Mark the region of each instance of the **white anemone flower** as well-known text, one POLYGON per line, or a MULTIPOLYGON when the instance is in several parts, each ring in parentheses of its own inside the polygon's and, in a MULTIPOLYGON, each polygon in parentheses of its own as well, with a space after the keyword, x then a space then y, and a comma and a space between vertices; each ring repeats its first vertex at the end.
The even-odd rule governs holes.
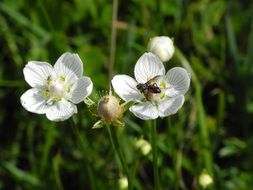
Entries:
POLYGON ((185 100, 184 95, 189 88, 190 84, 190 76, 188 72, 183 68, 179 67, 175 67, 171 69, 165 74, 165 69, 163 64, 159 58, 152 53, 151 52, 145 53, 140 57, 135 66, 134 71, 135 79, 127 75, 118 75, 114 76, 111 82, 113 87, 115 91, 123 100, 127 102, 132 101, 136 103, 128 109, 137 117, 141 119, 146 120, 155 119, 159 117, 165 117, 176 113, 182 106, 185 100))
POLYGON ((69 118, 75 113, 77 113, 77 108, 75 104, 78 104, 91 94, 93 86, 91 79, 83 76, 83 64, 81 60, 77 54, 73 54, 67 52, 60 56, 56 62, 54 66, 46 62, 34 61, 29 61, 23 70, 25 80, 32 88, 26 91, 21 97, 21 103, 24 108, 30 112, 41 114, 45 114, 48 119, 52 121, 61 121, 65 120, 69 118))

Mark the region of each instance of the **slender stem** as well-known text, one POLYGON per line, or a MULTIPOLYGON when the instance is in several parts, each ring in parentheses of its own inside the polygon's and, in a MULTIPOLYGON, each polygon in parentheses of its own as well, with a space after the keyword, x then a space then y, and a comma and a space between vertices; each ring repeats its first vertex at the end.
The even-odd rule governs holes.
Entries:
POLYGON ((208 128, 206 122, 206 115, 203 103, 202 96, 202 91, 201 84, 195 73, 192 69, 189 62, 180 50, 177 47, 175 54, 181 63, 191 74, 192 81, 195 89, 196 90, 195 94, 195 98, 198 106, 198 116, 200 132, 200 137, 202 142, 203 152, 203 159, 205 167, 209 173, 213 176, 213 161, 212 152, 210 151, 212 147, 211 146, 208 128))
POLYGON ((49 16, 47 11, 46 10, 44 5, 41 0, 39 0, 39 4, 41 8, 42 12, 42 13, 44 16, 49 27, 52 32, 54 31, 54 28, 49 16))
POLYGON ((45 173, 45 172, 47 165, 49 157, 49 154, 53 144, 54 144, 55 138, 56 137, 55 128, 54 124, 48 124, 51 125, 47 127, 46 137, 45 142, 43 148, 43 153, 40 164, 40 174, 42 177, 45 173))
POLYGON ((0 80, 0 87, 24 87, 25 85, 26 84, 22 81, 16 80, 0 80))
POLYGON ((128 180, 128 189, 131 190, 132 190, 132 185, 130 175, 128 168, 128 167, 125 160, 122 152, 120 148, 120 147, 116 133, 115 128, 114 126, 108 126, 107 129, 108 127, 108 131, 110 138, 111 142, 117 154, 117 155, 119 158, 125 174, 128 180))
POLYGON ((156 143, 157 135, 156 124, 156 120, 153 120, 151 124, 151 131, 150 129, 151 135, 151 142, 153 158, 153 166, 154 176, 155 190, 159 190, 160 189, 159 178, 158 168, 157 157, 157 148, 156 143))
POLYGON ((61 180, 60 173, 61 158, 60 154, 57 154, 53 159, 53 170, 55 181, 56 186, 58 190, 64 190, 64 188, 61 180))
MULTIPOLYGON (((109 67, 109 82, 111 79, 113 74, 113 70, 115 59, 116 43, 117 28, 116 27, 117 21, 118 5, 118 0, 113 0, 113 4, 112 17, 111 34, 110 49, 109 67)), ((109 83, 110 85, 110 82, 109 83)))
POLYGON ((78 129, 78 128, 74 122, 75 121, 69 120, 71 121, 72 129, 74 134, 77 138, 79 146, 80 149, 83 155, 83 160, 87 170, 88 174, 89 181, 90 183, 91 189, 95 190, 96 189, 95 183, 94 179, 95 180, 92 169, 88 160, 87 159, 88 155, 89 155, 86 150, 87 148, 86 142, 85 141, 82 135, 80 135, 80 133, 78 129))

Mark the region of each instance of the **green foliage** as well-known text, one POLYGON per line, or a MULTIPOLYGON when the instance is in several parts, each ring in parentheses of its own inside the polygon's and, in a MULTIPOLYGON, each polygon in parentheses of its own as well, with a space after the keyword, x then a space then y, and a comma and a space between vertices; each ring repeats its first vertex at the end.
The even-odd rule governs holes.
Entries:
MULTIPOLYGON (((198 0, 193 1, 175 0, 131 0, 119 2, 118 14, 116 59, 114 73, 123 73, 133 75, 133 68, 140 55, 145 52, 149 38, 158 35, 167 35, 174 38, 174 43, 178 48, 172 60, 164 65, 168 69, 175 66, 184 66, 192 73, 192 86, 186 97, 185 105, 178 114, 157 121, 158 137, 158 160, 161 189, 202 189, 196 181, 203 170, 208 171, 214 182, 208 189, 248 190, 252 186, 253 170, 253 132, 252 128, 253 98, 253 24, 252 19, 253 5, 252 1, 198 0)), ((97 121, 84 103, 78 105, 78 115, 74 120, 79 129, 83 143, 82 148, 78 144, 78 140, 72 130, 72 126, 68 121, 56 123, 49 122, 45 116, 30 113, 23 109, 19 101, 20 96, 29 88, 24 80, 22 69, 29 60, 39 60, 54 63, 63 52, 69 51, 78 53, 84 63, 84 73, 92 78, 94 90, 90 98, 97 101, 101 90, 109 91, 108 66, 110 49, 112 1, 100 0, 80 0, 64 1, 39 0, 31 1, 2 0, 0 4, 0 152, 0 189, 103 189, 119 189, 118 182, 123 174, 123 169, 110 143, 110 139, 105 128, 93 130, 92 127, 97 121)), ((134 188, 138 190, 152 189, 154 185, 153 178, 152 157, 150 153, 145 156, 135 147, 136 140, 141 138, 149 140, 149 123, 137 119, 130 113, 126 113, 124 117, 125 127, 116 127, 123 155, 128 165, 134 188)))

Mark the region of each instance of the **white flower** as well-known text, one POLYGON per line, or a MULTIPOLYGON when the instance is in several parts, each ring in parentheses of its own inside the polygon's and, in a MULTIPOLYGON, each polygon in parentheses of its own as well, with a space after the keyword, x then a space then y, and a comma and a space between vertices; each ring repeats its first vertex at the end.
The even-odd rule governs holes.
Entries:
POLYGON ((34 61, 29 61, 23 70, 25 80, 32 88, 25 92, 21 97, 21 103, 24 108, 29 111, 34 113, 41 114, 45 114, 49 120, 56 121, 61 121, 65 120, 69 118, 75 113, 77 113, 77 108, 75 104, 80 103, 85 98, 90 95, 92 90, 93 84, 89 77, 83 77, 83 64, 81 60, 77 54, 72 54, 67 52, 62 55, 57 61, 54 66, 46 62, 34 61))
POLYGON ((165 74, 165 70, 164 66, 158 57, 151 53, 144 53, 139 59, 136 64, 134 70, 135 80, 129 76, 125 75, 117 75, 111 80, 112 84, 115 91, 123 100, 127 102, 132 101, 137 103, 130 107, 130 111, 137 117, 144 120, 155 119, 158 117, 165 117, 176 113, 182 106, 184 102, 184 95, 189 88, 190 84, 190 77, 188 72, 183 68, 179 67, 175 67, 171 69, 165 74), (136 85, 143 87, 138 90, 136 85))
POLYGON ((148 50, 153 53, 157 56, 163 61, 161 62, 165 62, 169 60, 170 60, 174 53, 175 49, 173 43, 173 42, 170 37, 164 36, 158 36, 158 37, 151 38, 148 46, 148 50))

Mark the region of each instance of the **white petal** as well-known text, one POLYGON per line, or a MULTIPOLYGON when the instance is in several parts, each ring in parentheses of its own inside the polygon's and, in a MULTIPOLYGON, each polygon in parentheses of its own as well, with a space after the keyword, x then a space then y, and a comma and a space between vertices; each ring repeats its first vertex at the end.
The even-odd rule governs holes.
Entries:
POLYGON ((48 108, 48 105, 46 103, 47 99, 43 94, 43 92, 35 88, 31 88, 33 89, 30 89, 23 94, 20 99, 21 101, 22 106, 28 111, 39 114, 44 114, 48 108))
POLYGON ((69 118, 75 113, 77 112, 77 109, 75 105, 74 104, 63 99, 63 100, 55 102, 54 104, 47 109, 46 114, 47 118, 52 121, 63 121, 69 118))
POLYGON ((137 83, 133 78, 126 75, 118 75, 114 76, 111 82, 113 87, 115 91, 123 100, 128 102, 129 101, 140 101, 144 98, 143 97, 139 91, 136 87, 137 83))
POLYGON ((181 95, 177 97, 169 98, 165 99, 159 102, 158 108, 159 116, 161 117, 165 117, 176 113, 182 106, 184 102, 184 97, 185 96, 181 95))
POLYGON ((139 104, 131 106, 129 110, 137 117, 143 120, 145 120, 156 119, 158 116, 158 112, 157 108, 153 105, 152 106, 151 102, 146 102, 142 104, 139 104))
POLYGON ((189 89, 190 83, 190 78, 189 73, 183 68, 179 67, 175 67, 171 69, 166 73, 165 80, 167 84, 166 95, 170 97, 174 97, 180 95, 184 95, 187 91, 189 89))
POLYGON ((152 53, 148 52, 150 53, 144 53, 139 59, 136 64, 134 69, 134 73, 136 80, 140 83, 145 83, 156 76, 165 74, 165 69, 163 64, 159 58, 152 53))
POLYGON ((63 54, 62 54, 57 61, 54 66, 54 69, 58 76, 62 76, 66 77, 68 81, 79 78, 82 76, 83 72, 83 64, 80 58, 77 54, 74 54, 67 52, 63 54))
POLYGON ((73 87, 73 89, 70 93, 68 99, 75 104, 77 104, 84 100, 87 97, 91 94, 93 86, 93 84, 90 78, 88 77, 83 77, 78 79, 73 87))
POLYGON ((24 69, 23 68, 24 77, 27 83, 32 87, 44 86, 46 84, 47 80, 53 73, 53 67, 49 63, 36 61, 29 61, 28 64, 27 63, 24 69))

